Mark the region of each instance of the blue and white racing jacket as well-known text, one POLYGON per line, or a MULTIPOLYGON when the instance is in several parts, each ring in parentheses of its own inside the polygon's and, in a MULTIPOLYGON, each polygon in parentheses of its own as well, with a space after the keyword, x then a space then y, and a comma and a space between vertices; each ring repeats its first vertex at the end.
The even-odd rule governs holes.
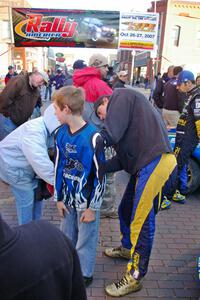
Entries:
POLYGON ((64 201, 66 205, 74 207, 78 210, 85 210, 86 208, 90 208, 96 210, 100 209, 105 188, 106 181, 104 176, 102 180, 99 179, 99 165, 105 161, 103 139, 97 131, 96 127, 91 124, 87 123, 82 128, 74 133, 72 134, 68 125, 64 125, 60 127, 56 134, 56 149, 55 170, 54 199, 57 201, 64 201))

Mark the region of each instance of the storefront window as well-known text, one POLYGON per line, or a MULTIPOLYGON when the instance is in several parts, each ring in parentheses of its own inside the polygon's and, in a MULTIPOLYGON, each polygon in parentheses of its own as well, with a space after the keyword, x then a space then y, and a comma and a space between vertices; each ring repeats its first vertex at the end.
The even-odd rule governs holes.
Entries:
POLYGON ((171 38, 173 45, 178 47, 179 45, 180 33, 181 27, 177 25, 176 25, 172 27, 171 38))

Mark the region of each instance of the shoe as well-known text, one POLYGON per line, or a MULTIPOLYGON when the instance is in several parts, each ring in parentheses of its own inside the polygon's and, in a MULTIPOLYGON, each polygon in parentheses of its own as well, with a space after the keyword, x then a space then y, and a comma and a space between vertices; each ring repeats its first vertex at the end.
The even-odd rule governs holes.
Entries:
POLYGON ((171 201, 166 198, 168 197, 164 196, 164 198, 161 204, 160 210, 165 210, 170 208, 171 206, 171 201))
POLYGON ((83 276, 85 287, 87 287, 92 283, 93 279, 92 275, 91 277, 87 277, 83 276))
POLYGON ((179 190, 176 190, 175 194, 173 196, 172 200, 177 203, 184 204, 185 203, 185 199, 186 197, 185 196, 181 194, 179 190))
POLYGON ((131 259, 131 252, 130 250, 125 248, 121 246, 114 248, 106 248, 104 252, 106 256, 114 258, 123 258, 129 260, 131 259))
POLYGON ((105 218, 118 219, 118 214, 116 210, 111 210, 113 211, 109 211, 105 212, 107 211, 102 211, 100 214, 100 218, 103 219, 105 218))
POLYGON ((126 295, 133 292, 139 291, 142 287, 142 285, 141 280, 137 280, 133 278, 133 277, 128 271, 122 278, 122 279, 115 283, 109 284, 111 285, 106 286, 105 290, 108 295, 114 297, 118 297, 126 295))

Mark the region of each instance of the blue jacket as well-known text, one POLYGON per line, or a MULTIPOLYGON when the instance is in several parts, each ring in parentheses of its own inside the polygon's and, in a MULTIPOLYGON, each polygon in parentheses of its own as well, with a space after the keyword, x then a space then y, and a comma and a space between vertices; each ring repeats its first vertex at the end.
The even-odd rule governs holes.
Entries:
POLYGON ((50 78, 50 84, 51 86, 54 85, 56 90, 57 90, 64 86, 65 81, 65 77, 62 73, 61 75, 56 75, 50 78))
POLYGON ((104 146, 103 141, 95 126, 91 124, 86 123, 86 125, 76 132, 72 134, 68 125, 63 125, 56 134, 56 151, 55 176, 55 200, 60 201, 64 200, 65 204, 70 206, 75 207, 79 210, 84 210, 89 207, 94 210, 99 209, 101 204, 105 188, 105 176, 101 181, 99 178, 99 165, 105 161, 104 152, 103 150, 104 146))

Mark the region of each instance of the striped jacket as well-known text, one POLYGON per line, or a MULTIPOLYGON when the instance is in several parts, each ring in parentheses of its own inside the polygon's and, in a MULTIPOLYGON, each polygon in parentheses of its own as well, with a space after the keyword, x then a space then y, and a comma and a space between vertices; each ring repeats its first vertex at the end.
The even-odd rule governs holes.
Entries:
POLYGON ((54 197, 56 201, 64 201, 66 205, 75 207, 79 210, 84 210, 89 207, 94 210, 98 210, 100 208, 105 188, 105 176, 100 182, 99 177, 99 165, 105 161, 104 152, 104 146, 103 141, 95 126, 91 124, 87 123, 81 129, 72 134, 68 125, 61 126, 57 132, 56 137, 56 148, 55 171, 55 190, 54 197))

